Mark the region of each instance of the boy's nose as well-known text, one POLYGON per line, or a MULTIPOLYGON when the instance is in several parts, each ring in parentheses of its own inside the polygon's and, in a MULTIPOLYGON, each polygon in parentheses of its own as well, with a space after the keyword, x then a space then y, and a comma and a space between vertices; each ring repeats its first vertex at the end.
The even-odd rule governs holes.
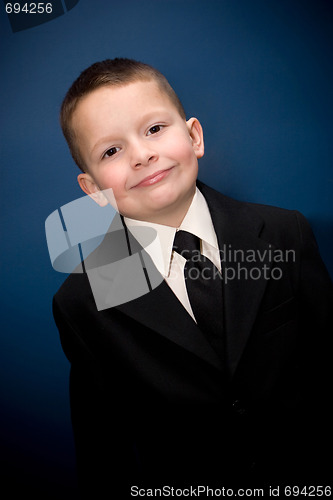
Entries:
POLYGON ((138 168, 143 166, 147 166, 157 160, 158 156, 157 152, 151 148, 146 146, 140 146, 142 147, 135 148, 135 149, 132 154, 132 164, 133 168, 138 168))

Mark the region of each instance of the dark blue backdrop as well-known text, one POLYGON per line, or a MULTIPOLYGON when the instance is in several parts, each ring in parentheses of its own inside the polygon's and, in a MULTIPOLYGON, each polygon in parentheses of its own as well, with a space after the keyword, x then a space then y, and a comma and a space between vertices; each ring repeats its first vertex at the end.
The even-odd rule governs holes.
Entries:
POLYGON ((332 136, 332 5, 331 1, 279 0, 139 0, 80 0, 73 9, 45 24, 13 32, 3 4, 0 11, 1 44, 1 237, 1 433, 7 477, 13 478, 13 483, 42 481, 45 487, 51 486, 56 498, 74 498, 74 455, 69 413, 68 390, 69 365, 62 352, 51 313, 51 298, 66 276, 53 271, 49 259, 44 231, 44 221, 51 212, 82 195, 76 183, 77 170, 70 157, 58 124, 58 110, 65 91, 83 69, 97 60, 119 56, 136 58, 156 66, 167 76, 182 100, 189 117, 197 116, 204 126, 206 153, 200 164, 200 178, 222 192, 240 199, 299 209, 311 222, 328 268, 333 275, 332 243, 333 207, 332 136))

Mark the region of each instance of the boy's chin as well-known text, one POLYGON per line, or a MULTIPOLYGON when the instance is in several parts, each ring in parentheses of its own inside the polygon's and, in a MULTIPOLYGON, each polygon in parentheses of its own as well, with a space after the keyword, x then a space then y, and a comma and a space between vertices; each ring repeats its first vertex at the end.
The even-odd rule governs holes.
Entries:
POLYGON ((138 212, 135 217, 130 217, 149 222, 171 226, 178 227, 185 216, 188 209, 191 203, 193 196, 190 195, 180 200, 176 198, 168 198, 168 200, 158 200, 158 202, 153 204, 148 211, 142 212, 138 218, 138 212))

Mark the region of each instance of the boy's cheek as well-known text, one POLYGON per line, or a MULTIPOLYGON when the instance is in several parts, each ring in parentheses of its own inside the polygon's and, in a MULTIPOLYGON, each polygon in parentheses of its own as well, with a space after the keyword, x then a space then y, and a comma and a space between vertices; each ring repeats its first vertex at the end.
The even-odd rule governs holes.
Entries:
POLYGON ((175 142, 177 141, 171 142, 167 145, 166 154, 170 156, 176 160, 176 162, 186 164, 193 161, 194 156, 194 151, 192 145, 190 141, 185 139, 180 143, 175 142))
POLYGON ((196 170, 198 166, 198 159, 192 147, 191 147, 184 151, 183 154, 182 162, 183 166, 187 169, 191 169, 196 170))
POLYGON ((107 189, 112 188, 115 192, 120 190, 122 186, 125 186, 125 180, 123 176, 119 173, 118 173, 116 169, 112 169, 111 167, 107 167, 99 176, 99 184, 101 189, 107 189))

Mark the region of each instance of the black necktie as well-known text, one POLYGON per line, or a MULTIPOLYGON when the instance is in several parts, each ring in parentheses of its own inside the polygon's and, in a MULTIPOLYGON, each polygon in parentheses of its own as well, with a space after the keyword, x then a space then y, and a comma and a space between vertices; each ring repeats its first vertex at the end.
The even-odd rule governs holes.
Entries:
POLYGON ((221 275, 218 270, 210 260, 201 254, 200 249, 200 242, 199 238, 188 232, 180 230, 176 232, 173 249, 186 259, 184 274, 187 291, 193 312, 199 328, 203 331, 211 345, 222 358, 223 354, 223 337, 222 332, 223 328, 222 313, 222 284, 221 275))

